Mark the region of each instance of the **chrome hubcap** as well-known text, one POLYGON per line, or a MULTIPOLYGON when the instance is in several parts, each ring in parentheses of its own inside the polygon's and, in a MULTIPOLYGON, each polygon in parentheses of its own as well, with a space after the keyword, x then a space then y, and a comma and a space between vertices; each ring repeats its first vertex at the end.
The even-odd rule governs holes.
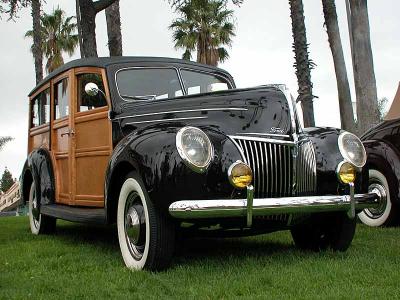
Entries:
POLYGON ((125 207, 125 236, 127 241, 128 247, 132 255, 136 260, 140 260, 143 255, 145 244, 146 229, 145 216, 141 200, 139 195, 135 191, 129 195, 125 207))
POLYGON ((365 209, 365 213, 371 218, 375 219, 381 217, 385 211, 387 204, 387 192, 386 187, 379 182, 374 182, 369 185, 369 192, 376 193, 379 197, 379 206, 376 208, 371 208, 365 209))

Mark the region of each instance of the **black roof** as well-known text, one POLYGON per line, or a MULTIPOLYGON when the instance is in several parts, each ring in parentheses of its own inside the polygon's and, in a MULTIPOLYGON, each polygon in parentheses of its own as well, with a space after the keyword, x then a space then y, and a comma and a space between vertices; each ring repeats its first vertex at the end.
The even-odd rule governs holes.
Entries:
POLYGON ((130 63, 146 63, 150 62, 155 63, 160 63, 177 64, 186 65, 210 69, 211 70, 224 73, 228 73, 225 70, 212 66, 186 60, 174 58, 158 57, 150 57, 128 56, 123 56, 119 57, 115 56, 116 57, 99 57, 83 58, 71 61, 63 65, 52 72, 48 75, 40 82, 37 85, 29 94, 30 97, 38 89, 47 82, 51 79, 68 70, 72 68, 81 67, 98 67, 105 68, 111 65, 117 64, 130 63))

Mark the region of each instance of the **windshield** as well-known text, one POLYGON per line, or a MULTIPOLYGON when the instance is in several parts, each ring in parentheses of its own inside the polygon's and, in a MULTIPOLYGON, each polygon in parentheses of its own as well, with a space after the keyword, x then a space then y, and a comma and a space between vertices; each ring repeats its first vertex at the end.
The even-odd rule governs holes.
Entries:
POLYGON ((185 89, 186 94, 188 95, 218 91, 222 90, 226 90, 231 88, 228 82, 224 78, 213 75, 215 74, 202 73, 194 71, 185 70, 181 70, 181 75, 184 83, 185 89))
POLYGON ((131 69, 125 69, 118 71, 116 77, 118 90, 121 97, 126 100, 151 100, 172 98, 183 95, 177 72, 175 69, 169 68, 133 68, 131 69))
POLYGON ((231 86, 227 79, 217 75, 189 70, 181 70, 181 75, 185 89, 183 93, 176 68, 148 68, 140 67, 136 68, 121 69, 116 74, 117 87, 120 95, 125 101, 145 101, 163 99, 174 98, 180 96, 211 92, 230 89, 231 86))

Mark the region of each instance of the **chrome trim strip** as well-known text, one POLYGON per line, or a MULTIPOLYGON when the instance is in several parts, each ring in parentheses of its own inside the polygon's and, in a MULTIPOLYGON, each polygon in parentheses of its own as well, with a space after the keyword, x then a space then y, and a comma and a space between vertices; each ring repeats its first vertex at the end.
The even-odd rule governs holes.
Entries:
MULTIPOLYGON (((311 196, 297 197, 269 198, 257 198, 253 199, 252 212, 252 216, 265 216, 281 214, 300 213, 326 212, 331 211, 350 211, 353 201, 355 209, 360 210, 366 208, 379 207, 379 196, 375 193, 368 193, 366 194, 358 194, 354 195, 354 201, 350 195, 311 196)), ((185 200, 174 202, 169 206, 169 212, 172 217, 183 219, 192 219, 230 217, 246 217, 248 212, 247 199, 218 199, 214 200, 185 200)))
POLYGON ((166 119, 148 120, 144 121, 130 122, 125 124, 128 125, 137 124, 146 123, 160 122, 171 121, 178 121, 185 120, 202 119, 206 119, 209 117, 188 117, 186 118, 180 118, 166 119))
POLYGON ((295 142, 291 141, 286 141, 282 140, 265 138, 256 137, 252 137, 233 135, 228 136, 233 139, 237 139, 251 141, 255 141, 271 143, 276 144, 282 144, 291 146, 295 146, 295 142))
POLYGON ((194 112, 213 111, 246 111, 249 109, 245 108, 239 108, 229 107, 227 108, 211 108, 197 109, 181 110, 171 111, 167 111, 151 113, 142 114, 125 116, 121 117, 114 118, 113 120, 117 120, 129 118, 134 118, 148 116, 159 115, 163 114, 182 113, 194 112))
POLYGON ((254 136, 252 135, 257 136, 266 136, 279 137, 290 138, 290 135, 278 134, 262 133, 237 133, 237 135, 247 135, 254 136))

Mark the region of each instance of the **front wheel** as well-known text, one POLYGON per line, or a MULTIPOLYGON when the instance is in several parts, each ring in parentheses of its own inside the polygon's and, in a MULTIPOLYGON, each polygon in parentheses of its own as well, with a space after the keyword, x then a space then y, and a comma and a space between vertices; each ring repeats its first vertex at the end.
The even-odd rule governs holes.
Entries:
POLYGON ((31 232, 36 235, 43 234, 49 234, 54 232, 56 228, 56 218, 51 217, 40 214, 40 205, 36 193, 35 188, 35 184, 32 182, 29 195, 29 205, 28 203, 29 211, 29 219, 31 232))
POLYGON ((349 219, 346 213, 334 213, 330 214, 320 214, 311 216, 309 220, 302 224, 297 225, 292 228, 291 232, 295 245, 301 249, 317 251, 324 250, 329 248, 335 251, 346 251, 349 247, 354 237, 356 225, 356 218, 352 219, 349 219))
POLYGON ((173 223, 161 212, 154 206, 148 195, 143 183, 137 174, 132 172, 126 178, 121 188, 118 202, 117 217, 118 238, 122 256, 126 266, 131 269, 139 269, 158 270, 165 269, 170 263, 174 248, 174 242, 175 232, 173 223))
POLYGON ((359 219, 365 224, 369 226, 378 227, 376 226, 390 225, 394 223, 396 219, 396 213, 391 201, 391 195, 389 186, 387 178, 381 172, 377 170, 371 169, 369 172, 369 192, 376 192, 379 196, 379 206, 376 208, 369 208, 365 209, 360 213, 358 215, 359 219))

